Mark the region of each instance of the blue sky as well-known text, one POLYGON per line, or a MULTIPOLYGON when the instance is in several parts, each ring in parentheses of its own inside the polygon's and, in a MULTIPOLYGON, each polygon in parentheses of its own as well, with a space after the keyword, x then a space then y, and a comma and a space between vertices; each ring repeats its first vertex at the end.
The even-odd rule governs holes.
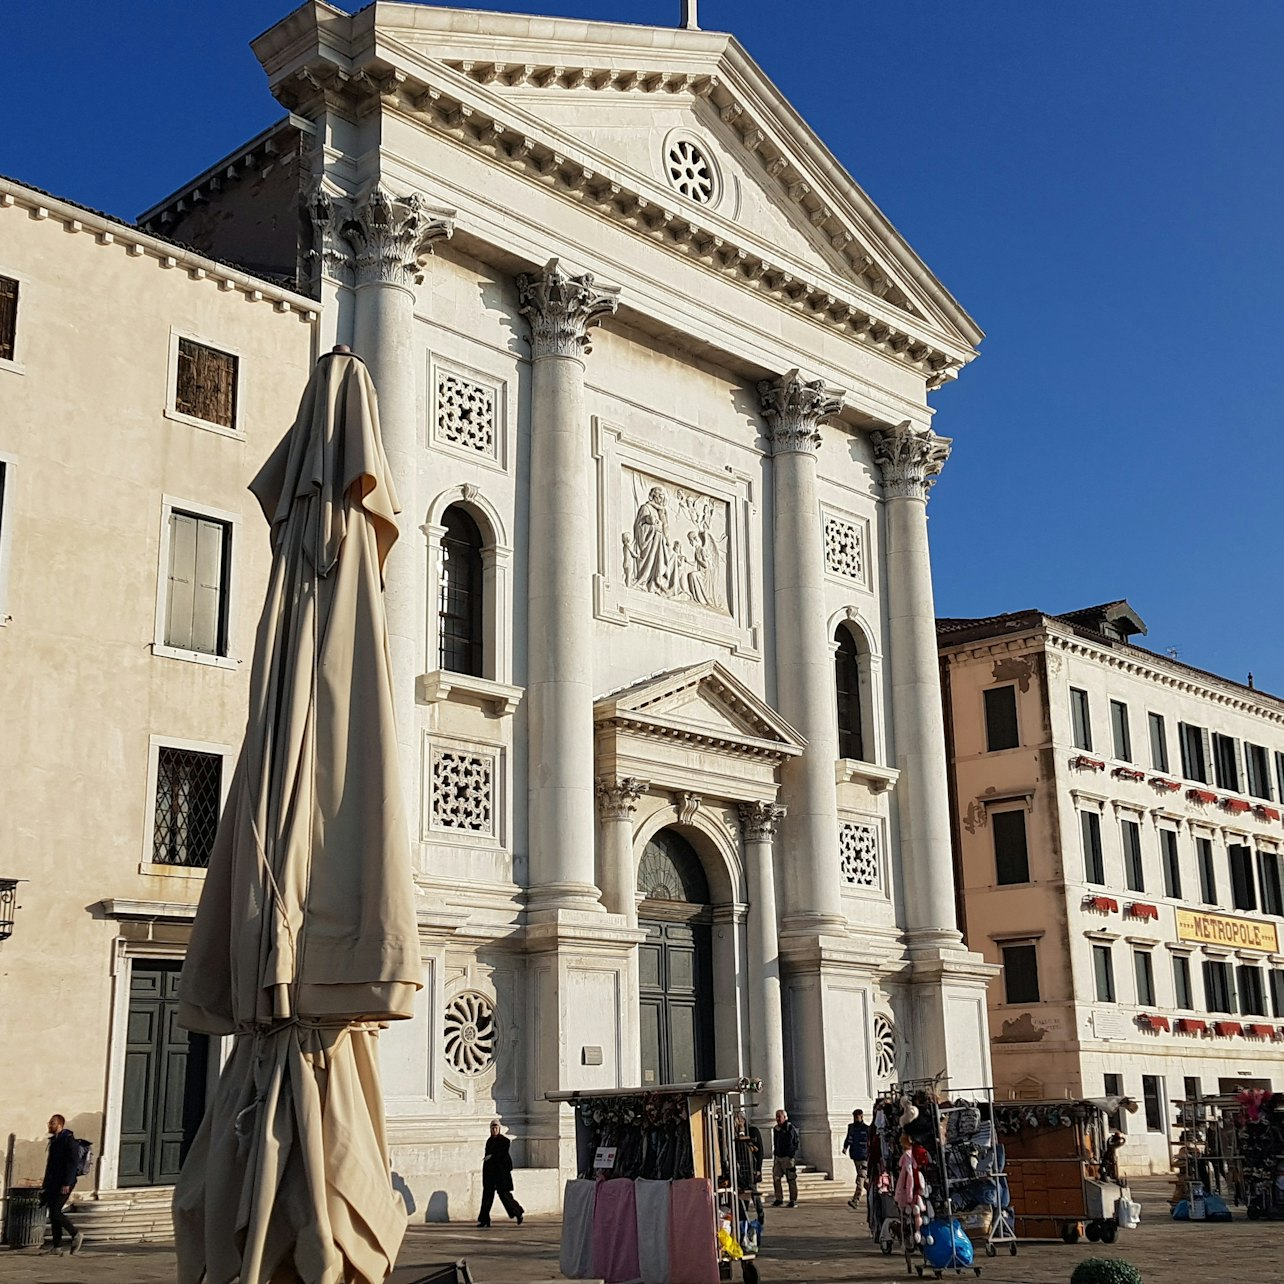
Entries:
MULTIPOLYGON (((934 398, 938 427, 956 446, 930 505, 939 613, 975 616, 1036 606, 1054 612, 1126 596, 1151 627, 1147 644, 1198 666, 1284 694, 1277 468, 1284 338, 1284 190, 1279 133, 1284 117, 1284 2, 1267 0, 921 0, 911 7, 860 0, 700 0, 701 26, 732 31, 987 333, 980 359, 934 398)), ((5 17, 7 51, 0 172, 130 218, 279 115, 247 42, 288 12, 289 0, 128 0, 127 4, 10 2, 5 17)), ((489 8, 663 24, 676 23, 680 0, 498 0, 489 8)))

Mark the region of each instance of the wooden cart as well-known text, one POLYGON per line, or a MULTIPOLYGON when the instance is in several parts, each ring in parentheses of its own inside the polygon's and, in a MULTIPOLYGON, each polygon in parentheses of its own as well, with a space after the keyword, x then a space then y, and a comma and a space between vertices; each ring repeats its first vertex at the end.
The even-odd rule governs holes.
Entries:
POLYGON ((1112 1243, 1118 1235, 1117 1201, 1130 1198, 1127 1186, 1110 1178, 1102 1167, 1107 1138, 1106 1117, 1112 1106, 1108 1100, 1061 1101, 1005 1102, 995 1105, 1000 1140, 1006 1149, 1006 1170, 1018 1233, 1022 1239, 1057 1238, 1072 1244, 1085 1235, 1089 1240, 1112 1243))

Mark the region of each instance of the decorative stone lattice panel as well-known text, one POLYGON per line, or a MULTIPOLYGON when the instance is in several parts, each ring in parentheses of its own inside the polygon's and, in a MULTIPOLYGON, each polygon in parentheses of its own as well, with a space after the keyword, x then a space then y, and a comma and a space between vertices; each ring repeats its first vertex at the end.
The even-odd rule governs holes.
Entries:
POLYGON ((840 863, 842 876, 845 882, 852 886, 878 889, 881 884, 877 829, 871 825, 844 822, 840 827, 840 863))
POLYGON ((495 835, 495 759, 486 755, 472 754, 454 749, 438 748, 433 751, 431 777, 431 823, 434 828, 487 836, 495 835))
POLYGON ((444 1048, 446 1058, 452 1069, 463 1075, 472 1077, 483 1073, 494 1065, 496 1048, 495 1011, 494 1003, 488 996, 477 991, 466 991, 455 996, 446 1006, 444 1048))
POLYGON ((494 459, 498 457, 497 397, 495 389, 468 379, 453 371, 441 369, 437 371, 435 435, 438 441, 494 459))
POLYGON ((856 524, 837 518, 831 517, 826 520, 824 533, 826 568, 829 572, 859 581, 864 581, 864 559, 862 533, 856 524))
POLYGON ((897 1055, 895 1029, 891 1021, 883 1014, 876 1014, 873 1019, 873 1045, 876 1077, 881 1081, 892 1081, 897 1076, 897 1055))

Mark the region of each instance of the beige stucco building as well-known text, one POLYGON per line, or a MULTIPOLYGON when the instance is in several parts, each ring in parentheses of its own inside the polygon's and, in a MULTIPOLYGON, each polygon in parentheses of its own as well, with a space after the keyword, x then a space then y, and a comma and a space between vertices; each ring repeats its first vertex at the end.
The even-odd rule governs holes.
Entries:
POLYGON ((0 317, 0 470, 0 880, 15 880, 0 947, 5 1036, 0 1041, 0 1133, 13 1138, 5 1161, 11 1185, 39 1179, 43 1172, 45 1120, 56 1110, 95 1145, 100 1161, 94 1187, 165 1184, 177 1170, 188 1054, 186 1037, 159 1025, 203 875, 187 863, 212 826, 245 721, 248 662, 269 560, 266 526, 245 484, 290 422, 311 364, 320 311, 315 300, 13 181, 0 180, 0 282, 8 304, 0 317))
MULTIPOLYGON (((289 312, 316 309, 320 348, 346 341, 366 359, 378 389, 386 450, 405 512, 386 587, 404 779, 412 800, 425 972, 418 1017, 384 1036, 383 1065, 396 1179, 415 1217, 473 1217, 485 1123, 497 1113, 513 1136, 526 1208, 554 1205, 572 1161, 572 1121, 544 1092, 748 1073, 764 1079, 759 1115, 787 1103, 811 1164, 832 1168, 850 1112, 895 1077, 944 1073, 960 1088, 989 1080, 984 988, 993 968, 963 947, 955 920, 944 748, 926 517, 927 494, 949 453, 927 398, 972 359, 981 332, 729 35, 375 3, 355 15, 308 2, 252 44, 287 117, 144 214, 145 229, 296 285, 299 296, 258 284, 264 307, 184 272, 150 276, 236 307, 243 329, 260 316, 290 353, 268 381, 251 370, 251 337, 209 338, 245 356, 244 439, 193 429, 205 449, 238 452, 201 501, 251 522, 243 488, 301 388, 312 336, 289 312)), ((119 1152, 120 1091, 94 1078, 127 1054, 127 1028, 128 949, 112 942, 137 930, 164 959, 179 959, 197 873, 135 869, 66 900, 96 971, 99 1049, 76 1093, 104 1118, 104 1151, 119 1152)), ((182 715, 163 730, 196 744, 233 745, 241 712, 232 670, 168 658, 182 715)), ((71 728, 84 700, 147 740, 161 725, 94 666, 56 721, 71 728)), ((112 844, 141 851, 147 830, 145 770, 134 797, 115 783, 112 844)), ((135 567, 136 603, 116 595, 93 562, 117 629, 152 627, 156 583, 135 567)), ((35 808, 18 929, 0 949, 26 948, 47 837, 35 808)), ((135 442, 162 493, 186 494, 203 473, 164 475, 171 436, 135 442)), ((262 563, 237 571, 233 637, 245 639, 262 563)), ((145 638, 129 656, 143 683, 161 683, 145 638)), ((103 827, 64 810, 68 838, 103 827)), ((80 852, 70 850, 63 886, 78 886, 80 852)), ((42 689, 38 649, 25 690, 42 689)))
POLYGON ((1247 1086, 1284 1087, 1284 831, 1284 700, 1144 649, 1133 640, 1145 627, 1126 601, 1055 616, 1029 611, 982 619, 942 619, 938 625, 950 758, 952 810, 966 940, 1003 972, 991 982, 989 1001, 995 1082, 1000 1093, 1031 1098, 1121 1093, 1137 1099, 1137 1114, 1123 1114, 1128 1168, 1167 1171, 1177 1099, 1247 1086))

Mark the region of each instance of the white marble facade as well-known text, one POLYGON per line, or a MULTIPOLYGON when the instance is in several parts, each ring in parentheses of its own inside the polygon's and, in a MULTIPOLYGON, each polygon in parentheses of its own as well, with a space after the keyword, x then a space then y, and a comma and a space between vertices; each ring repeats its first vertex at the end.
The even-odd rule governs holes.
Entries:
MULTIPOLYGON (((289 110, 303 228, 298 264, 322 302, 323 343, 348 342, 367 360, 379 392, 386 447, 404 512, 387 591, 406 786, 415 800, 425 979, 419 1019, 386 1035, 384 1069, 396 1165, 423 1216, 466 1215, 487 1118, 497 1113, 516 1137, 518 1161, 555 1179, 570 1162, 571 1116, 542 1100, 549 1089, 637 1084, 656 1019, 677 1048, 682 1020, 708 1023, 700 1064, 715 1074, 763 1077, 762 1117, 784 1103, 802 1129, 807 1160, 831 1168, 851 1110, 896 1076, 947 1073, 957 1087, 988 1079, 984 962, 964 949, 956 928, 925 502, 950 443, 934 433, 927 395, 970 361, 981 333, 732 38, 713 33, 543 19, 381 3, 352 16, 307 3, 253 43, 277 98, 289 110), (464 510, 480 535, 483 595, 475 673, 441 662, 442 549, 453 510, 464 510), (670 1011, 648 972, 647 934, 672 918, 708 935, 693 1011, 670 1011), (861 753, 840 755, 834 644, 848 630, 860 659, 861 753), (698 859, 696 900, 670 915, 675 888, 638 883, 643 854, 674 844, 698 859)), ((203 198, 243 224, 277 196, 227 183, 203 198)), ((184 192, 148 216, 183 237, 184 192)))

